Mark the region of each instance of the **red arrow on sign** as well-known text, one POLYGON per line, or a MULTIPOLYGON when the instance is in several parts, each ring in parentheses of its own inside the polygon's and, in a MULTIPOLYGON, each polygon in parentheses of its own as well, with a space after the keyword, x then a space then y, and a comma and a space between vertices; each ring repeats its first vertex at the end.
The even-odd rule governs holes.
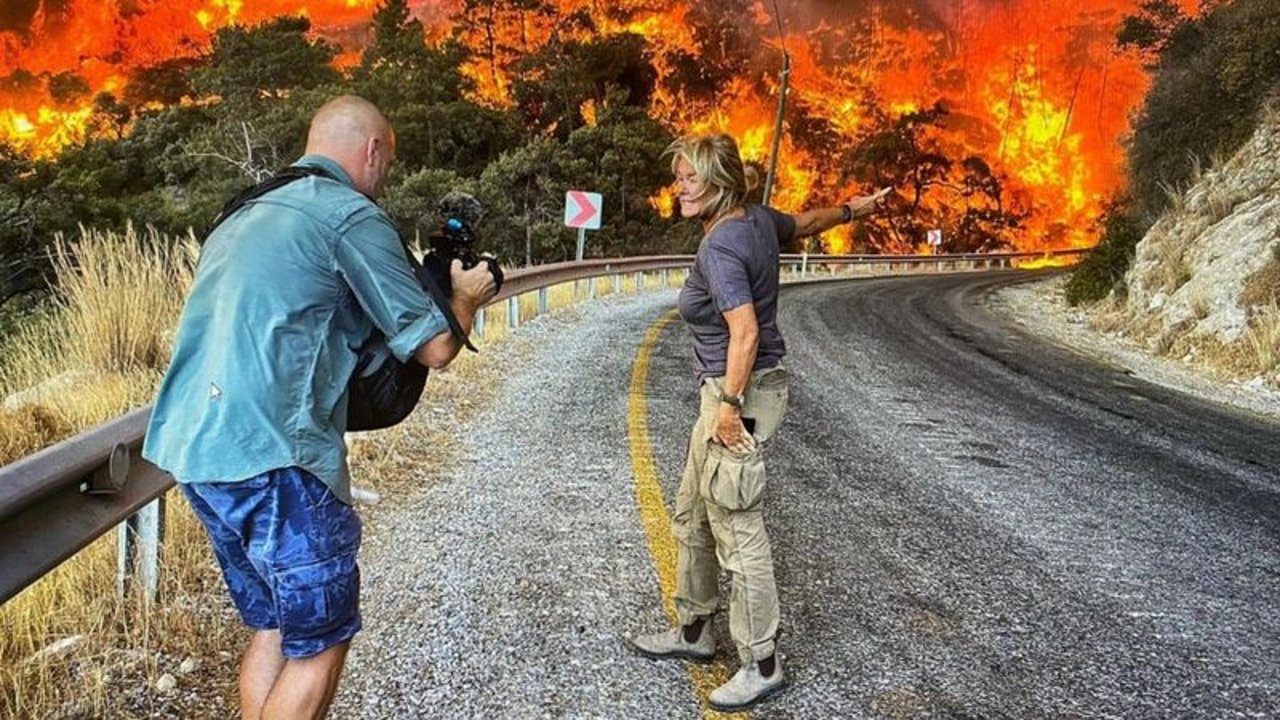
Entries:
POLYGON ((593 205, 587 195, 581 191, 569 191, 570 196, 579 209, 578 214, 574 216, 568 224, 573 227, 578 227, 586 225, 588 221, 596 215, 598 211, 593 205))

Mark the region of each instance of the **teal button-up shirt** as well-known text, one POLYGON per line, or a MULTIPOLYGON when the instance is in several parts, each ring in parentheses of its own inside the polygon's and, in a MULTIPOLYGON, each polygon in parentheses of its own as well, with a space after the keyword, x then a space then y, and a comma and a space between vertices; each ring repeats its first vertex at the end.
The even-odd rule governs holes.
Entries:
POLYGON ((241 481, 279 467, 300 466, 324 481, 344 503, 351 501, 345 442, 348 382, 357 362, 356 351, 376 327, 387 337, 390 351, 402 361, 448 325, 440 311, 416 281, 395 228, 382 210, 354 189, 348 175, 330 158, 305 155, 297 164, 320 165, 342 181, 308 176, 253 200, 217 227, 205 243, 179 324, 172 360, 158 393, 144 443, 143 456, 184 483, 241 481))

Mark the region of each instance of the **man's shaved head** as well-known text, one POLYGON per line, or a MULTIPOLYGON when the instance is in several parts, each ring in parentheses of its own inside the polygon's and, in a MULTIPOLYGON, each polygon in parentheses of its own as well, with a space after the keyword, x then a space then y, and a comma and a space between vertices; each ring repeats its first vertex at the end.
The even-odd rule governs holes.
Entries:
POLYGON ((359 147, 369 138, 386 138, 390 132, 390 125, 379 109, 371 103, 357 96, 341 96, 330 101, 320 108, 312 119, 307 142, 307 152, 312 152, 314 148, 359 147))
POLYGON ((361 192, 374 197, 380 194, 394 154, 394 133, 388 120, 375 105, 357 96, 341 96, 330 101, 320 108, 312 118, 307 141, 306 153, 324 155, 338 162, 349 174, 361 192))

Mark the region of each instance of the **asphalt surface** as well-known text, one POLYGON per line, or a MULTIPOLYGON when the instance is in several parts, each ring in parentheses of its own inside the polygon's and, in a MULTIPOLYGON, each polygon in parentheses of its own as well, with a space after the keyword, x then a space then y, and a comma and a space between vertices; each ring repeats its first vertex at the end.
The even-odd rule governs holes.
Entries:
MULTIPOLYGON (((780 317, 793 378, 788 418, 768 454, 770 485, 766 504, 783 612, 780 649, 792 686, 753 714, 773 718, 1272 718, 1280 709, 1280 425, 1169 391, 1033 338, 983 309, 983 293, 1014 276, 1003 274, 878 279, 809 285, 784 289, 780 317)), ((366 631, 356 645, 336 714, 340 717, 696 717, 701 712, 687 672, 677 663, 651 661, 625 653, 618 638, 664 623, 656 579, 635 503, 627 436, 627 383, 639 338, 675 301, 668 294, 598 305, 570 324, 548 323, 541 348, 512 366, 496 409, 477 420, 468 438, 470 463, 409 506, 380 521, 366 555, 366 631)), ((696 404, 687 331, 677 324, 663 332, 648 370, 648 429, 667 501, 671 505, 696 404)), ((720 613, 714 629, 727 649, 727 613, 720 613)))
POLYGON ((981 308, 985 289, 1009 276, 954 276, 929 279, 902 278, 799 287, 785 294, 781 322, 789 341, 794 405, 773 454, 769 503, 794 689, 764 717, 1141 718, 1275 717, 1280 714, 1280 596, 1279 427, 1134 380, 1121 372, 1027 337, 981 308))

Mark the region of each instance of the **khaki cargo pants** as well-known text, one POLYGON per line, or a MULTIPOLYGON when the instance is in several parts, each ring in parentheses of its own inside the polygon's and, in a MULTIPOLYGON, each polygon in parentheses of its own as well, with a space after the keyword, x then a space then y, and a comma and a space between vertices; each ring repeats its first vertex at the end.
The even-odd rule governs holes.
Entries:
POLYGON ((787 371, 780 366, 752 372, 741 416, 754 419, 755 451, 741 456, 712 441, 722 378, 707 378, 702 386, 700 414, 692 432, 685 471, 676 498, 673 533, 678 547, 675 603, 681 624, 690 624, 698 616, 710 616, 717 610, 719 569, 723 567, 731 575, 730 632, 743 664, 772 656, 780 618, 770 545, 763 518, 765 483, 763 445, 775 434, 782 421, 788 400, 787 371))

